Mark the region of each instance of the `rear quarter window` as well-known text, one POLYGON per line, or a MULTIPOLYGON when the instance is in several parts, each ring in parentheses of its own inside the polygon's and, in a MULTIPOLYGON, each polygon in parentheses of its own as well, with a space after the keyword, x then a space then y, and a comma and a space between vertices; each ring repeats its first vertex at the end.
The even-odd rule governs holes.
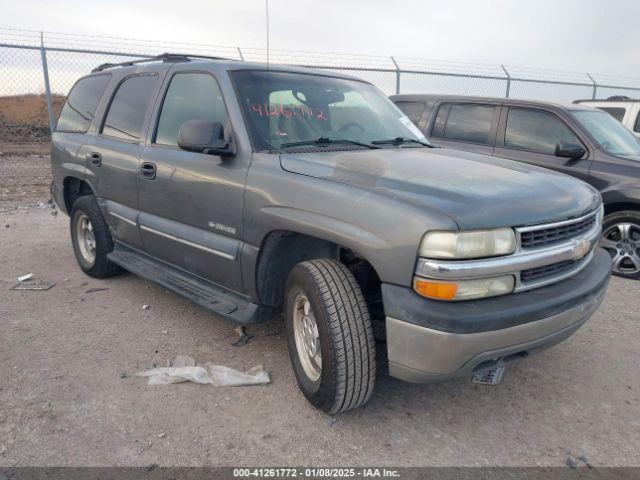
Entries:
POLYGON ((93 118, 98 105, 111 77, 110 75, 97 75, 80 79, 73 87, 61 111, 56 127, 56 131, 82 133, 86 132, 91 124, 93 118))
POLYGON ((636 118, 635 124, 634 127, 634 132, 640 132, 640 112, 639 112, 636 118))

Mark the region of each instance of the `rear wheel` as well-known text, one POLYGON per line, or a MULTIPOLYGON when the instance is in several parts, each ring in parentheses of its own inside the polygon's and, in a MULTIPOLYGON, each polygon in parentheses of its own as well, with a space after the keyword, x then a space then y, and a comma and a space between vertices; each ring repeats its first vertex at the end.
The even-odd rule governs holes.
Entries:
POLYGON ((295 266, 288 278, 285 297, 285 324, 289 351, 295 375, 299 386, 308 401, 316 407, 331 414, 353 409, 366 403, 372 393, 375 382, 375 342, 367 305, 355 278, 345 265, 335 260, 324 259, 303 262, 295 266))
POLYGON ((634 279, 640 278, 640 213, 635 211, 622 211, 605 216, 603 224, 603 232, 600 245, 608 251, 612 258, 614 275, 634 279))
POLYGON ((113 250, 113 241, 107 225, 101 213, 94 195, 87 195, 79 198, 73 204, 70 223, 71 237, 75 255, 78 263, 83 271, 88 275, 97 278, 105 278, 113 276, 123 271, 118 266, 110 262, 107 258, 107 254, 113 250))

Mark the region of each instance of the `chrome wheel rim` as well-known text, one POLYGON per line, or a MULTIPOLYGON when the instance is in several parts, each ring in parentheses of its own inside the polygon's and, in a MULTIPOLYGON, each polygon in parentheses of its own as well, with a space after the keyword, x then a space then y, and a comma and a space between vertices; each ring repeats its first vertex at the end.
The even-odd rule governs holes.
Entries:
POLYGON ((625 275, 632 275, 640 272, 640 225, 627 222, 611 225, 603 233, 600 245, 608 251, 612 258, 614 272, 625 275))
POLYGON ((304 371, 308 378, 312 381, 317 381, 320 377, 322 370, 321 348, 318 329, 314 314, 307 296, 303 292, 298 292, 294 299, 292 316, 295 341, 297 353, 304 371))
POLYGON ((93 264, 95 262, 96 254, 96 246, 95 237, 93 231, 93 227, 87 215, 81 214, 77 221, 76 232, 77 242, 81 256, 82 256, 83 260, 89 264, 93 264))

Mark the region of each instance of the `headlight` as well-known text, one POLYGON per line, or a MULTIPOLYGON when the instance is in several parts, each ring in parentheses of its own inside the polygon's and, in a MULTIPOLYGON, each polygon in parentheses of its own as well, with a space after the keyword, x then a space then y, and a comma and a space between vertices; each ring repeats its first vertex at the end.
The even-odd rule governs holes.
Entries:
POLYGON ((498 229, 461 232, 439 231, 428 232, 423 238, 419 251, 419 257, 435 259, 464 259, 479 258, 506 255, 514 252, 516 248, 516 239, 514 231, 508 227, 498 229))
POLYGON ((453 301, 460 300, 466 300, 484 298, 511 293, 515 285, 515 279, 513 275, 504 275, 502 276, 452 281, 446 281, 434 280, 418 277, 414 277, 414 290, 424 297, 432 299, 453 301))

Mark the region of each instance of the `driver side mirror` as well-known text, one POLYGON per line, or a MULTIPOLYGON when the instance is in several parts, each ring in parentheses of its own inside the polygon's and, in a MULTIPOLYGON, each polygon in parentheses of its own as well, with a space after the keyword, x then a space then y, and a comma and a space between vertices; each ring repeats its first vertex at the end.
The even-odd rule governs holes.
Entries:
POLYGON ((178 146, 183 150, 200 153, 215 155, 222 157, 230 157, 235 155, 235 151, 231 145, 225 138, 223 125, 219 122, 207 120, 188 120, 181 125, 178 135, 178 146))
POLYGON ((572 159, 577 159, 581 158, 585 155, 586 151, 582 146, 578 144, 565 142, 562 141, 556 145, 555 156, 560 157, 572 159))

